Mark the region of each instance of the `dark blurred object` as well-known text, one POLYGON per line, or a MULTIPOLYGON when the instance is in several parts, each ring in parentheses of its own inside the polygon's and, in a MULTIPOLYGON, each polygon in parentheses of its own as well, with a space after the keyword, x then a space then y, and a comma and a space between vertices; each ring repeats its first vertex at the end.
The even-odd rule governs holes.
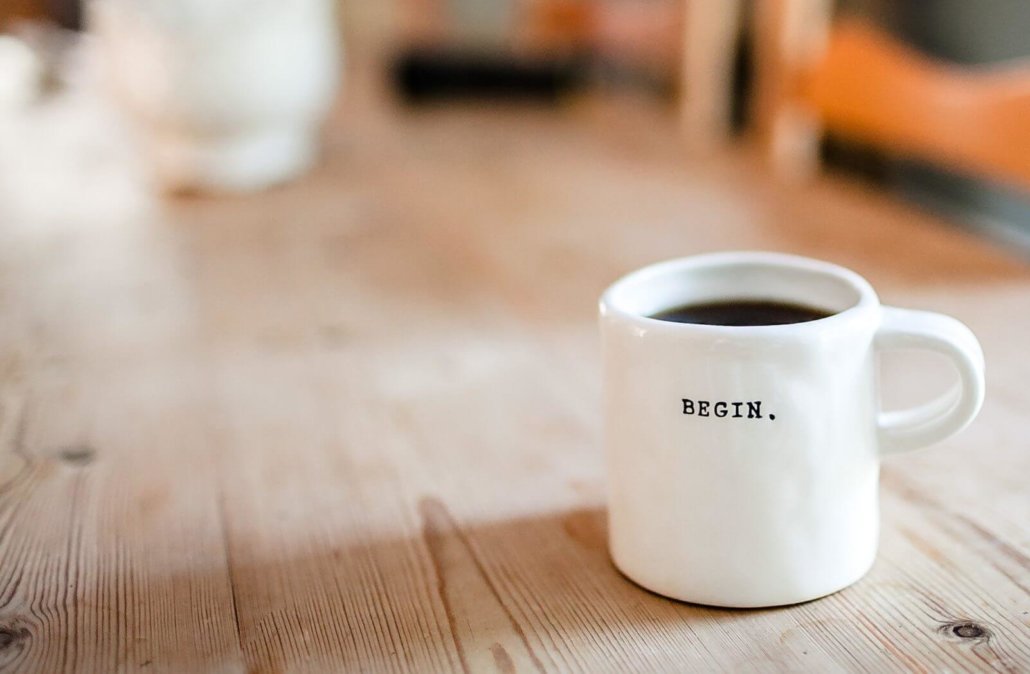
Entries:
POLYGON ((63 28, 71 30, 79 30, 83 29, 82 12, 83 3, 79 0, 49 0, 47 5, 49 16, 53 21, 63 28))
POLYGON ((464 97, 552 99, 569 88, 577 88, 589 79, 593 84, 614 89, 634 89, 664 95, 678 86, 683 37, 682 26, 682 0, 399 0, 403 42, 407 47, 394 66, 395 80, 412 100, 464 97))
POLYGON ((473 98, 524 99, 554 101, 580 87, 586 80, 587 70, 582 59, 559 57, 518 56, 499 52, 471 49, 448 49, 432 47, 412 48, 399 55, 392 66, 392 78, 400 94, 410 102, 473 98))

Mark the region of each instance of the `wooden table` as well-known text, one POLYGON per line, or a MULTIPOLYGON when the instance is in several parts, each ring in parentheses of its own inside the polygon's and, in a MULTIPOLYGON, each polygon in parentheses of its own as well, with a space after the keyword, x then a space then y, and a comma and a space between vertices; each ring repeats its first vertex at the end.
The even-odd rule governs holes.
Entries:
MULTIPOLYGON (((777 187, 743 153, 692 160, 674 145, 675 120, 636 104, 577 105, 570 110, 445 108, 409 112, 353 92, 329 129, 327 157, 319 170, 295 184, 252 197, 192 198, 117 208, 90 199, 96 177, 82 172, 81 204, 52 200, 59 216, 7 210, 0 225, 0 668, 20 672, 380 671, 384 672, 931 671, 1030 671, 1030 455, 1028 445, 1030 268, 996 247, 853 183, 829 179, 803 189, 777 187), (888 303, 945 311, 965 320, 983 340, 989 367, 988 403, 972 428, 938 447, 884 462, 882 550, 873 572, 855 587, 810 604, 771 610, 720 610, 663 600, 617 574, 606 555, 595 299, 621 273, 657 259, 736 247, 784 250, 835 260, 868 276, 888 303)), ((897 357, 884 363, 889 402, 916 399, 941 384, 936 361, 897 357)))

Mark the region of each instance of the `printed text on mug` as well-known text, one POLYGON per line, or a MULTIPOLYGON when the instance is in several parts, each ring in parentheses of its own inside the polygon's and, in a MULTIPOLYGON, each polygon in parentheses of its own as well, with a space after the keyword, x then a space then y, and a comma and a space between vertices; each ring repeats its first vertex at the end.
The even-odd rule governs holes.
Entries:
POLYGON ((765 418, 775 420, 775 414, 769 414, 764 418, 761 409, 762 401, 736 401, 732 402, 722 401, 695 400, 687 398, 682 398, 682 414, 703 417, 760 419, 765 418))

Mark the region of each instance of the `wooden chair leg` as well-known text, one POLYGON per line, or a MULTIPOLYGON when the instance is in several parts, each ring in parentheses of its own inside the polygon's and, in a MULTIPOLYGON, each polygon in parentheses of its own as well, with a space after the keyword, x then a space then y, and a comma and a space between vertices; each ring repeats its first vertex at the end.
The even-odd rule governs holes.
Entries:
POLYGON ((753 129, 764 154, 777 176, 787 180, 801 180, 811 177, 818 169, 818 147, 821 129, 817 118, 802 107, 792 102, 807 64, 814 62, 824 50, 829 32, 833 0, 758 0, 755 5, 754 46, 755 95, 752 109, 753 129))
POLYGON ((680 122, 682 135, 690 147, 701 150, 709 149, 725 141, 729 134, 734 54, 740 27, 742 0, 685 0, 683 55, 681 78, 680 122))

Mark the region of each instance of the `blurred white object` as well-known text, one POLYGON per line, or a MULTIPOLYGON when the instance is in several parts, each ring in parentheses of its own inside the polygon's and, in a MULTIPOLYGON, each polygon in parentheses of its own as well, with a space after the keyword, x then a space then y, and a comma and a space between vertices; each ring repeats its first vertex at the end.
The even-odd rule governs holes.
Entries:
POLYGON ((319 128, 332 102, 339 78, 339 41, 332 0, 92 0, 88 15, 91 29, 97 36, 106 74, 117 99, 137 123, 142 142, 160 182, 170 189, 256 190, 295 177, 311 166, 317 153, 319 128))
MULTIPOLYGON (((126 133, 124 120, 106 97, 98 93, 96 43, 40 26, 22 45, 29 49, 35 64, 23 70, 34 74, 19 81, 35 85, 19 88, 18 101, 6 98, 0 105, 0 226, 6 235, 15 229, 43 234, 73 224, 85 231, 139 220, 152 209, 152 186, 148 181, 135 145, 126 133), (45 95, 40 95, 43 77, 47 83, 45 95)), ((9 67, 5 55, 0 55, 0 71, 9 67)), ((0 80, 16 71, 12 68, 0 74, 0 80)))
POLYGON ((41 89, 43 68, 39 58, 28 45, 21 40, 14 37, 0 35, 0 108, 23 107, 33 102, 38 96, 41 89))

